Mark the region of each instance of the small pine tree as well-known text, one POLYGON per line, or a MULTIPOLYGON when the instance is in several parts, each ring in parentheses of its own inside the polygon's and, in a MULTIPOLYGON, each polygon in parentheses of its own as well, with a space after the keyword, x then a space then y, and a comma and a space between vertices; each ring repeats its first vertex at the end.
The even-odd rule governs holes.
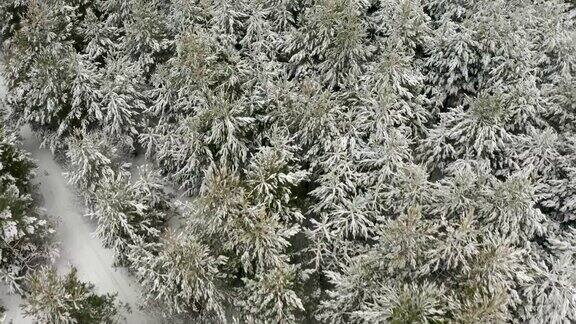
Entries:
POLYGON ((95 234, 102 240, 105 247, 112 248, 120 262, 126 261, 126 254, 130 245, 153 242, 157 241, 166 218, 165 212, 169 208, 166 201, 157 201, 163 198, 162 194, 158 195, 158 190, 151 187, 151 183, 144 180, 132 184, 128 176, 120 170, 103 178, 93 196, 88 216, 96 220, 98 225, 95 234), (154 196, 148 196, 149 190, 154 190, 154 196))
POLYGON ((74 267, 64 277, 60 277, 54 269, 44 267, 26 277, 25 303, 22 307, 24 314, 32 317, 41 322, 60 323, 120 323, 122 319, 122 312, 125 307, 118 303, 116 296, 111 294, 101 295, 96 294, 93 284, 83 282, 78 279, 77 271, 74 267))
POLYGON ((147 288, 144 292, 144 299, 153 306, 157 305, 162 313, 167 316, 182 315, 186 316, 188 314, 203 320, 217 320, 224 321, 225 315, 226 296, 220 285, 225 276, 220 269, 226 262, 226 257, 211 254, 209 248, 200 242, 192 235, 184 234, 168 233, 160 243, 136 246, 132 248, 128 256, 137 277, 142 286, 147 288))
POLYGON ((50 224, 41 215, 32 196, 34 192, 31 180, 34 175, 35 166, 29 155, 18 148, 18 142, 15 135, 7 133, 0 126, 0 280, 6 284, 10 292, 21 292, 22 280, 25 274, 37 264, 50 258, 53 253, 53 246, 49 243, 53 231, 50 224))
POLYGON ((100 132, 85 133, 77 132, 76 136, 67 139, 67 145, 66 157, 68 158, 70 171, 66 173, 69 182, 84 192, 87 196, 91 196, 100 186, 99 182, 105 178, 112 176, 115 168, 115 163, 118 158, 118 150, 116 146, 100 132))
POLYGON ((296 322, 301 316, 305 309, 302 301, 295 290, 299 290, 300 279, 298 274, 300 269, 293 265, 283 265, 268 272, 257 275, 255 279, 243 279, 245 285, 239 289, 239 299, 237 302, 242 310, 243 317, 249 322, 258 323, 266 323, 270 321, 277 323, 289 323, 296 322))

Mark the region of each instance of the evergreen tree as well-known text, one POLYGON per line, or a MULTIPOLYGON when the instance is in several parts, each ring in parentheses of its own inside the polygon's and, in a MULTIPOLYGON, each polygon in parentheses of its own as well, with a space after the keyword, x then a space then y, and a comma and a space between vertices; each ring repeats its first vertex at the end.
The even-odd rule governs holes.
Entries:
POLYGON ((162 189, 157 187, 159 183, 151 182, 150 178, 144 178, 132 184, 127 175, 121 171, 112 173, 103 178, 93 196, 88 216, 96 220, 98 225, 95 233, 102 241, 105 247, 113 249, 120 262, 126 261, 126 254, 130 246, 141 243, 156 242, 167 216, 167 212, 170 208, 162 189))
POLYGON ((221 285, 224 276, 220 269, 226 261, 226 257, 211 254, 209 248, 200 242, 192 235, 184 234, 168 233, 161 242, 132 248, 128 257, 140 283, 147 288, 144 292, 144 296, 151 305, 158 304, 160 312, 167 315, 190 315, 205 320, 225 320, 225 295, 221 285))
MULTIPOLYGON (((392 322, 575 322, 573 279, 576 205, 576 91, 576 34, 574 1, 487 0, 319 0, 225 1, 59 0, 55 1, 7 1, 0 5, 0 27, 7 38, 4 46, 10 120, 33 124, 54 150, 64 150, 69 163, 69 180, 86 195, 99 237, 131 268, 145 288, 145 301, 167 317, 209 321, 367 323, 392 322), (174 211, 162 177, 182 189, 189 200, 180 211, 184 224, 176 231, 165 231, 166 218, 174 211), (130 154, 145 151, 151 167, 130 178, 123 163, 130 154)), ((29 199, 28 185, 6 176, 6 197, 29 199)), ((2 211, 7 240, 16 236, 13 221, 21 213, 2 211)))
POLYGON ((91 133, 77 133, 75 137, 70 137, 67 141, 67 147, 66 156, 69 162, 69 172, 66 174, 69 182, 84 192, 89 196, 95 192, 101 184, 98 183, 105 178, 113 176, 115 164, 118 158, 118 148, 114 145, 100 132, 95 132, 91 133))
POLYGON ((250 322, 264 323, 271 321, 278 323, 286 323, 295 322, 299 316, 297 315, 305 310, 302 302, 300 298, 294 290, 300 282, 301 278, 298 278, 299 269, 292 265, 284 265, 286 266, 276 268, 269 272, 257 275, 255 279, 244 279, 245 286, 240 289, 238 304, 239 304, 247 321, 250 322))
POLYGON ((29 155, 20 149, 15 135, 0 128, 0 280, 7 285, 10 292, 21 292, 22 280, 26 273, 35 268, 37 264, 49 259, 53 256, 54 248, 50 242, 51 235, 53 231, 50 225, 37 208, 33 189, 32 180, 35 166, 29 155))
POLYGON ((42 268, 27 277, 25 298, 25 303, 22 307, 25 314, 33 317, 40 322, 61 323, 119 323, 122 318, 122 305, 116 300, 116 296, 111 294, 101 295, 94 292, 94 285, 80 281, 77 276, 77 271, 74 267, 65 276, 61 277, 52 268, 42 268))

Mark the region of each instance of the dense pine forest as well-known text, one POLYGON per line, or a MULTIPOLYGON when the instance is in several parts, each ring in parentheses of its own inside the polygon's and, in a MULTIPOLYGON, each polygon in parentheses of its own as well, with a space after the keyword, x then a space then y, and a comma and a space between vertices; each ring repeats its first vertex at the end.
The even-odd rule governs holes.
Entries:
POLYGON ((105 293, 81 276, 73 266, 63 274, 52 265, 61 248, 55 235, 60 216, 47 213, 35 185, 37 163, 22 146, 20 128, 29 126, 66 172, 62 175, 77 194, 101 244, 114 253, 115 266, 127 270, 141 290, 137 307, 158 323, 576 323, 576 1, 555 0, 0 0, 1 74, 7 90, 0 104, 0 289, 22 296, 21 312, 38 323, 124 323, 131 308, 115 293, 105 293))

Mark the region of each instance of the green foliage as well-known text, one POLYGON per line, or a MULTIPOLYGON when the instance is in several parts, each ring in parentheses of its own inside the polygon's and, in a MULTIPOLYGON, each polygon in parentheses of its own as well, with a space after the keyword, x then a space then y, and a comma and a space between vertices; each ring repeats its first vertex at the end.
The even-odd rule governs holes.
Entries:
MULTIPOLYGON (((235 319, 256 322, 489 322, 575 322, 572 272, 575 262, 573 228, 576 215, 576 31, 574 6, 570 1, 374 0, 173 1, 111 0, 57 1, 6 2, 0 9, 6 41, 6 70, 11 119, 30 123, 43 131, 51 148, 64 148, 70 164, 69 179, 84 192, 98 226, 97 235, 131 267, 146 290, 146 303, 161 308, 163 315, 214 321, 235 319), (162 232, 172 211, 161 177, 183 190, 190 200, 182 207, 183 226, 167 234, 162 232), (142 153, 157 170, 132 179, 122 164, 126 151, 142 153)), ((26 165, 16 164, 9 171, 27 177, 26 165)))
POLYGON ((35 165, 27 154, 18 148, 16 136, 0 129, 0 261, 0 279, 6 283, 11 291, 19 292, 23 275, 36 264, 49 257, 51 248, 48 242, 52 232, 51 228, 45 219, 43 219, 37 209, 32 195, 33 187, 30 181, 34 175, 35 165))
POLYGON ((77 274, 77 270, 73 268, 61 278, 53 268, 42 268, 26 277, 26 283, 25 302, 22 308, 25 314, 32 317, 41 322, 58 323, 121 323, 123 306, 116 301, 116 295, 110 294, 100 295, 94 292, 94 285, 80 281, 77 274))
POLYGON ((132 248, 128 257, 139 281, 143 286, 148 288, 143 292, 149 304, 156 305, 161 313, 167 315, 190 315, 201 320, 218 320, 223 321, 225 317, 225 295, 221 285, 224 275, 219 269, 226 263, 226 257, 213 255, 207 246, 201 243, 192 235, 168 233, 160 243, 136 246, 132 248))

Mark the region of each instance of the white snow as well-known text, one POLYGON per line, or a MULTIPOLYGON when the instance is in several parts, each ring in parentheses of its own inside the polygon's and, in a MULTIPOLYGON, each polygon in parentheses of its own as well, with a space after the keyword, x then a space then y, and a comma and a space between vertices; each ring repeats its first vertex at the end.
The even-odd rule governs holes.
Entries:
POLYGON ((4 315, 4 322, 0 318, 0 322, 4 323, 11 323, 11 321, 15 324, 24 324, 33 323, 31 319, 24 317, 19 307, 23 303, 22 298, 18 295, 14 295, 8 294, 8 287, 1 285, 0 288, 0 301, 5 308, 7 309, 4 315))

